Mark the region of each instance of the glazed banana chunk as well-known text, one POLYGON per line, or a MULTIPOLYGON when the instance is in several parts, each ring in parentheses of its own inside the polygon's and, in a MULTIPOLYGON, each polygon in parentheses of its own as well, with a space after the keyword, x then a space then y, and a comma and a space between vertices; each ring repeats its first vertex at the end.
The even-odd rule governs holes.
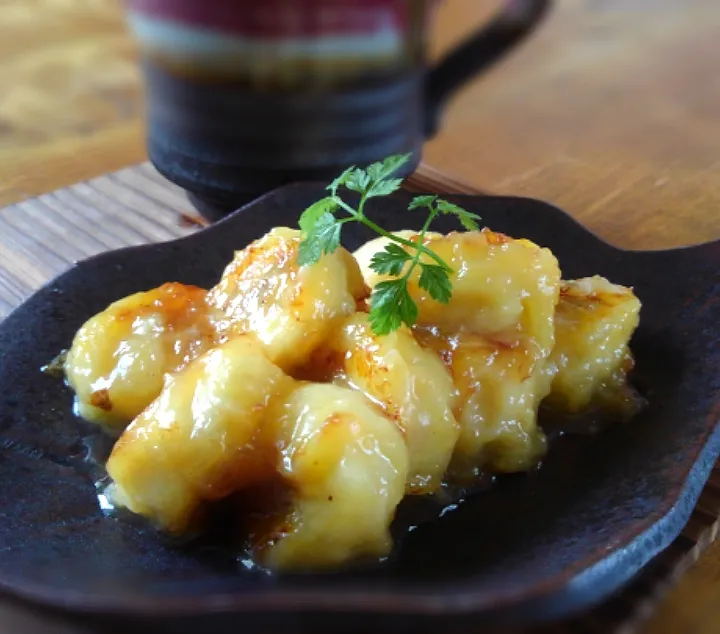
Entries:
POLYGON ((107 492, 114 504, 146 517, 168 533, 183 533, 191 526, 204 501, 217 500, 234 491, 272 477, 275 472, 275 455, 272 438, 263 435, 269 403, 291 389, 294 381, 265 358, 260 345, 251 335, 234 338, 203 355, 177 374, 169 378, 160 396, 122 434, 107 463, 107 470, 114 482, 107 492))
POLYGON ((77 412, 85 419, 121 428, 134 418, 161 393, 166 374, 176 371, 217 343, 211 312, 205 302, 206 290, 178 283, 167 283, 155 289, 134 294, 113 303, 109 307, 86 322, 77 333, 65 362, 65 371, 68 382, 75 391, 77 412))
POLYGON ((627 374, 634 364, 628 343, 639 322, 640 301, 629 288, 613 284, 599 276, 588 278, 563 282, 555 315, 556 341, 550 360, 556 372, 551 392, 546 401, 549 406, 566 412, 575 413, 594 405, 634 409, 633 404, 637 402, 627 384, 627 374))
POLYGON ((372 400, 382 405, 386 413, 399 427, 405 438, 409 454, 409 467, 407 487, 409 493, 425 493, 434 491, 441 485, 460 431, 452 411, 457 403, 457 392, 449 372, 435 353, 420 346, 409 329, 403 327, 388 335, 378 336, 373 333, 366 314, 358 313, 347 320, 331 345, 340 366, 336 372, 336 379, 362 391, 372 400))
POLYGON ((209 293, 208 302, 225 314, 220 326, 221 331, 231 333, 249 332, 255 335, 263 345, 268 358, 287 372, 299 364, 321 343, 343 318, 355 312, 357 302, 368 294, 360 271, 353 257, 343 247, 323 257, 314 265, 301 267, 296 263, 302 232, 286 228, 276 228, 238 253, 226 269, 221 280, 209 293))
POLYGON ((448 306, 435 301, 415 285, 412 290, 420 309, 419 324, 438 327, 445 332, 469 332, 481 335, 494 335, 511 331, 518 331, 533 337, 543 352, 548 354, 553 344, 553 315, 559 292, 560 272, 557 261, 551 252, 525 240, 515 240, 504 235, 485 229, 478 232, 454 233, 431 241, 429 245, 454 271, 451 276, 453 295, 448 306))
MULTIPOLYGON (((413 275, 409 284, 410 293, 419 308, 418 325, 436 327, 446 333, 469 332, 481 335, 493 335, 510 331, 530 333, 548 355, 553 345, 553 312, 559 296, 560 272, 556 258, 548 249, 542 248, 527 240, 513 238, 485 229, 478 231, 426 236, 425 244, 451 267, 452 297, 448 305, 432 300, 426 292, 418 287, 419 272, 413 275)), ((364 263, 370 250, 370 243, 360 249, 368 249, 358 255, 364 263)), ((368 273, 371 285, 384 278, 368 273)), ((425 257, 422 261, 433 262, 425 257)))
POLYGON ((449 337, 418 329, 417 335, 422 343, 436 350, 449 367, 459 393, 458 406, 455 411, 461 430, 450 469, 452 477, 461 480, 471 480, 478 472, 508 473, 525 471, 535 467, 546 452, 546 438, 536 422, 539 403, 549 392, 552 375, 547 366, 544 352, 531 337, 521 336, 503 340, 465 333, 449 337))
POLYGON ((400 430, 357 391, 330 384, 305 384, 293 391, 274 416, 277 442, 281 453, 279 470, 293 492, 291 507, 255 540, 254 554, 261 563, 270 569, 321 568, 336 565, 366 556, 376 558, 388 555, 392 545, 389 526, 403 496, 408 467, 408 453, 400 430))

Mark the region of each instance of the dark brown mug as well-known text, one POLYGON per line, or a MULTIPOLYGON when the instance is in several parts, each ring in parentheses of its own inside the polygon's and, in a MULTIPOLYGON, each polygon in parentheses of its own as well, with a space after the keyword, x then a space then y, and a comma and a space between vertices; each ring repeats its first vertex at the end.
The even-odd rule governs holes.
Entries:
POLYGON ((508 0, 499 14, 432 68, 426 66, 426 41, 434 0, 128 0, 129 21, 141 45, 146 89, 149 157, 160 173, 187 191, 194 205, 212 220, 279 186, 297 180, 330 180, 349 165, 363 165, 396 153, 412 153, 413 160, 405 165, 402 176, 410 174, 419 163, 423 141, 436 132, 443 103, 463 83, 506 53, 539 22, 551 0, 508 0))

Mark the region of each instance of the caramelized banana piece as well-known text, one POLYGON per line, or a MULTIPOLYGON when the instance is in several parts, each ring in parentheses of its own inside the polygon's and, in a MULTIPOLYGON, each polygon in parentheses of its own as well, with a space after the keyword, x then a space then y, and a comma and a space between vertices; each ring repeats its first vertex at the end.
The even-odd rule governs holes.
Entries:
POLYGON ((314 265, 300 267, 297 262, 298 247, 301 241, 301 232, 286 228, 275 228, 263 237, 237 253, 232 263, 226 268, 221 280, 209 293, 209 303, 225 315, 219 326, 224 333, 252 333, 260 340, 269 359, 288 372, 303 362, 344 318, 355 312, 357 303, 367 295, 367 290, 356 262, 345 249, 340 248, 331 254, 325 255, 314 265))
MULTIPOLYGON (((418 287, 419 271, 413 274, 409 283, 409 291, 419 308, 418 325, 438 328, 446 333, 468 332, 483 335, 493 335, 510 331, 530 333, 548 354, 553 345, 553 312, 559 296, 560 272, 556 258, 548 249, 542 248, 527 240, 516 239, 485 229, 479 231, 452 233, 447 235, 427 234, 424 243, 451 267, 452 297, 448 305, 432 300, 426 291, 418 287)), ((368 243, 359 254, 365 272, 372 243, 368 243)), ((388 277, 376 275, 370 270, 367 281, 372 285, 388 277)), ((424 256, 422 261, 433 262, 424 256)))
POLYGON ((434 491, 441 485, 460 431, 452 411, 457 403, 457 391, 447 370, 436 354, 420 346, 409 329, 403 327, 386 336, 374 335, 366 314, 359 313, 348 319, 330 345, 330 361, 338 365, 331 371, 337 382, 345 383, 365 393, 371 400, 382 405, 385 412, 398 426, 404 435, 409 454, 409 467, 407 489, 409 493, 425 493, 434 491))
POLYGON ((559 293, 560 272, 557 261, 551 252, 525 240, 515 240, 504 235, 484 229, 478 232, 454 233, 431 241, 428 246, 451 266, 452 297, 448 306, 434 301, 414 283, 410 292, 416 297, 420 311, 418 325, 435 326, 446 332, 467 332, 483 335, 494 335, 516 330, 534 338, 542 353, 549 354, 553 344, 553 316, 559 293))
POLYGON ((458 479, 468 479, 477 471, 507 472, 524 471, 536 465, 545 452, 545 438, 536 421, 540 401, 549 393, 551 376, 547 361, 554 344, 554 314, 559 295, 560 273, 557 261, 550 251, 525 240, 516 240, 485 229, 478 232, 454 233, 430 240, 428 246, 452 267, 453 296, 448 306, 432 300, 413 282, 410 289, 419 307, 419 320, 414 332, 421 344, 435 349, 449 369, 460 395, 455 414, 461 428, 451 465, 451 473, 458 479))
POLYGON ((634 414, 639 403, 634 393, 627 385, 627 375, 634 364, 628 343, 639 322, 640 301, 629 288, 613 284, 599 276, 563 282, 555 315, 556 341, 550 360, 556 373, 546 404, 552 408, 571 413, 582 412, 593 405, 613 409, 620 413, 634 414))
POLYGON ((452 336, 442 336, 435 332, 418 329, 416 334, 423 344, 435 349, 448 366, 459 391, 458 407, 455 412, 461 431, 450 468, 451 477, 463 481, 483 472, 506 473, 526 471, 536 466, 545 454, 546 444, 545 436, 537 424, 537 413, 540 402, 549 392, 552 373, 548 371, 545 354, 532 338, 522 336, 504 340, 463 333, 452 336))
POLYGON ((403 496, 408 466, 407 448, 398 429, 357 391, 329 384, 306 384, 295 389, 278 409, 275 420, 277 441, 281 454, 279 469, 293 493, 291 505, 271 521, 264 520, 251 531, 254 535, 254 555, 263 565, 273 569, 321 568, 338 565, 361 557, 377 558, 388 555, 392 546, 389 525, 403 496))
POLYGON ((76 334, 65 363, 65 370, 68 382, 75 391, 78 414, 85 419, 121 428, 134 418, 160 394, 166 374, 175 372, 216 343, 216 334, 210 312, 205 302, 206 290, 178 283, 168 283, 153 290, 137 293, 119 300, 86 322, 76 334))
POLYGON ((294 381, 266 359, 259 344, 250 336, 239 336, 204 354, 177 374, 169 378, 161 394, 125 431, 117 442, 107 463, 107 470, 114 483, 107 492, 113 503, 146 517, 163 530, 172 533, 183 533, 191 526, 203 502, 222 498, 235 491, 271 478, 275 475, 275 452, 272 438, 263 434, 268 404, 291 389, 294 381))

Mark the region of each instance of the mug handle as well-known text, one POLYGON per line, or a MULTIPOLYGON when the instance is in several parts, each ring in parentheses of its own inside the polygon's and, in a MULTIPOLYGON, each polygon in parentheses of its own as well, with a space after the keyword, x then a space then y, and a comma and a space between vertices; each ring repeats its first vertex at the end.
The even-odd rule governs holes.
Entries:
POLYGON ((459 87, 481 71, 491 66, 532 31, 543 18, 551 4, 551 0, 509 0, 501 11, 485 26, 451 51, 433 68, 427 73, 425 83, 425 134, 427 138, 434 136, 438 130, 441 111, 446 101, 459 87))

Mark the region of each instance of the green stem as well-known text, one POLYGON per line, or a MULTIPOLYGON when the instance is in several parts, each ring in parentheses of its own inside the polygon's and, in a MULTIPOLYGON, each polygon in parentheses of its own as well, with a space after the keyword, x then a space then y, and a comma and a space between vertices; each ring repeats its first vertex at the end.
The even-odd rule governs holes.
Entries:
POLYGON ((354 209, 348 205, 341 199, 336 196, 332 198, 338 205, 350 214, 352 218, 359 221, 360 219, 359 213, 354 209))
POLYGON ((357 212, 360 217, 364 218, 364 206, 367 199, 367 195, 366 194, 362 194, 361 198, 359 203, 357 212))
POLYGON ((348 205, 337 196, 334 199, 339 206, 351 215, 353 219, 365 225, 380 235, 405 246, 420 251, 432 259, 441 266, 448 272, 452 272, 451 267, 441 258, 431 250, 425 246, 409 240, 397 236, 387 231, 348 205))
POLYGON ((428 208, 430 212, 421 230, 418 235, 416 242, 416 252, 407 271, 403 276, 403 279, 407 282, 410 278, 410 276, 419 263, 420 256, 422 255, 422 242, 431 223, 436 216, 438 211, 430 206, 428 208))
POLYGON ((430 225, 438 213, 437 208, 433 208, 432 206, 428 206, 429 213, 427 218, 421 230, 417 240, 417 245, 420 249, 423 245, 422 243, 430 225))

